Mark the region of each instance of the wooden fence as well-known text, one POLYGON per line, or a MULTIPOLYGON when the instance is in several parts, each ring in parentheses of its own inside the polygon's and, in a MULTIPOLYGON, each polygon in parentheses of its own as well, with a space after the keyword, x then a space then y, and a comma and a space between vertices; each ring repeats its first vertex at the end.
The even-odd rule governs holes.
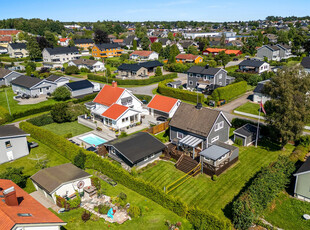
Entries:
POLYGON ((167 121, 165 122, 160 124, 152 127, 145 131, 147 131, 147 132, 152 134, 154 135, 165 130, 169 127, 169 121, 167 121))

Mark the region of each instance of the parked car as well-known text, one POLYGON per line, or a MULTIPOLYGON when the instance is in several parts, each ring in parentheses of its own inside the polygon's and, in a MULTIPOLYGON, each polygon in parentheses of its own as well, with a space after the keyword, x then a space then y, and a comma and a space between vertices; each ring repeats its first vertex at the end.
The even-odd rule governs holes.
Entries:
POLYGON ((236 58, 233 58, 233 61, 238 61, 240 59, 236 58))
POLYGON ((167 120, 167 118, 162 116, 160 116, 155 119, 158 121, 166 122, 167 120))

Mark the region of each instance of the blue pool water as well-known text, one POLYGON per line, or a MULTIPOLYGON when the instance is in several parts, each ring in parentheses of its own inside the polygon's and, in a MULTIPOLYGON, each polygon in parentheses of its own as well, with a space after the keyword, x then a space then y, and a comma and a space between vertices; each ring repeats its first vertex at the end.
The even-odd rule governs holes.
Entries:
POLYGON ((89 135, 86 135, 80 138, 82 140, 87 143, 91 145, 93 145, 97 146, 106 142, 108 142, 104 139, 103 139, 96 135, 92 134, 87 134, 89 135))

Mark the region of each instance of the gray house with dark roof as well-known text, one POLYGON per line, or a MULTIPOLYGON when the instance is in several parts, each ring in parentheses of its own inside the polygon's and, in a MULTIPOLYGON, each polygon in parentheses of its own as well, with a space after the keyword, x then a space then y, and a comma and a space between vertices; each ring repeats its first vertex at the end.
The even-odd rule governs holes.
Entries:
POLYGON ((301 66, 303 67, 306 72, 310 73, 310 57, 304 57, 301 62, 301 66))
POLYGON ((75 191, 82 192, 85 187, 91 186, 91 182, 90 177, 92 176, 81 169, 70 163, 66 163, 68 164, 64 164, 48 168, 43 169, 38 172, 30 177, 33 183, 35 188, 40 192, 48 199, 55 203, 56 203, 56 195, 66 198, 71 198, 75 197, 75 191))
POLYGON ((280 48, 278 46, 274 45, 263 45, 263 46, 257 49, 257 54, 256 56, 263 59, 266 57, 268 58, 268 60, 280 61, 281 60, 280 55, 280 48))
POLYGON ((0 68, 0 86, 5 85, 7 86, 11 84, 11 80, 12 81, 17 78, 23 75, 23 74, 17 72, 2 68, 0 68))
POLYGON ((13 125, 2 125, 4 126, 0 126, 0 164, 14 160, 25 156, 29 154, 29 150, 27 140, 27 136, 31 136, 30 135, 25 133, 25 132, 13 125))
POLYGON ((22 75, 11 82, 12 88, 15 94, 24 94, 28 95, 32 97, 41 95, 45 95, 55 92, 53 91, 57 88, 57 84, 53 82, 49 81, 45 79, 40 79, 35 77, 31 77, 23 75, 22 75))
POLYGON ((166 146, 156 138, 146 132, 140 132, 135 134, 134 134, 124 138, 112 140, 112 141, 104 143, 108 151, 111 158, 116 160, 121 163, 128 165, 129 167, 146 165, 148 163, 158 158, 162 153, 166 146))
POLYGON ((242 141, 242 145, 245 146, 247 146, 255 142, 257 134, 257 126, 255 126, 249 123, 248 123, 235 130, 234 131, 234 140, 235 142, 238 138, 239 139, 242 141))
POLYGON ((310 202, 310 158, 309 156, 307 159, 296 172, 294 175, 296 178, 295 183, 294 196, 302 200, 310 202))
POLYGON ((244 60, 240 63, 239 64, 239 71, 244 72, 257 73, 259 74, 270 70, 270 65, 266 62, 258 60, 244 60))
POLYGON ((69 78, 62 76, 51 74, 53 75, 51 75, 45 79, 48 81, 55 83, 57 86, 58 87, 65 85, 67 83, 69 83, 69 78))
POLYGON ((180 145, 188 146, 193 148, 197 148, 204 149, 209 147, 209 146, 217 141, 226 142, 229 140, 229 132, 231 124, 224 114, 220 111, 204 107, 201 108, 196 106, 185 103, 181 103, 171 120, 169 124, 170 128, 170 141, 175 144, 180 145))
POLYGON ((143 78, 148 77, 150 73, 154 73, 155 72, 157 67, 159 67, 162 69, 163 64, 160 62, 156 60, 155 61, 141 62, 142 63, 132 64, 121 64, 118 68, 118 77, 121 78, 143 78))
POLYGON ((45 67, 62 67, 63 64, 72 60, 80 59, 81 55, 77 47, 73 47, 67 46, 69 47, 62 47, 44 48, 43 52, 42 50, 43 62, 45 63, 43 63, 45 67))
POLYGON ((265 80, 260 82, 259 81, 256 87, 253 91, 254 95, 253 93, 253 102, 260 103, 262 100, 262 102, 264 105, 266 101, 270 100, 270 96, 264 93, 263 88, 264 90, 264 85, 269 82, 270 82, 270 79, 265 80))
POLYGON ((67 83, 64 85, 70 90, 72 98, 73 97, 77 97, 86 95, 91 94, 94 92, 94 86, 90 81, 86 80, 80 80, 82 81, 78 81, 67 83))
POLYGON ((192 66, 187 72, 187 88, 193 89, 194 88, 203 90, 207 89, 209 90, 213 90, 219 87, 226 86, 227 84, 227 71, 221 68, 212 68, 208 66, 203 67, 201 66, 192 66))

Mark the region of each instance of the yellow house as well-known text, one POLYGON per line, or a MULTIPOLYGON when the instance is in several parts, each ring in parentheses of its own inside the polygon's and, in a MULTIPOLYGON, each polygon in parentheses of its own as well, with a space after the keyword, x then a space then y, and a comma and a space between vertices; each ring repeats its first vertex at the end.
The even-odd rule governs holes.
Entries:
POLYGON ((202 57, 198 55, 188 54, 180 54, 176 56, 176 63, 193 63, 197 64, 203 62, 203 58, 202 57))
POLYGON ((73 40, 75 45, 75 46, 83 49, 86 50, 90 47, 93 47, 94 45, 94 41, 91 39, 75 39, 73 40))
POLYGON ((95 57, 101 58, 116 57, 121 56, 122 52, 124 51, 119 44, 115 43, 103 43, 99 44, 95 44, 92 49, 92 56, 95 57))

